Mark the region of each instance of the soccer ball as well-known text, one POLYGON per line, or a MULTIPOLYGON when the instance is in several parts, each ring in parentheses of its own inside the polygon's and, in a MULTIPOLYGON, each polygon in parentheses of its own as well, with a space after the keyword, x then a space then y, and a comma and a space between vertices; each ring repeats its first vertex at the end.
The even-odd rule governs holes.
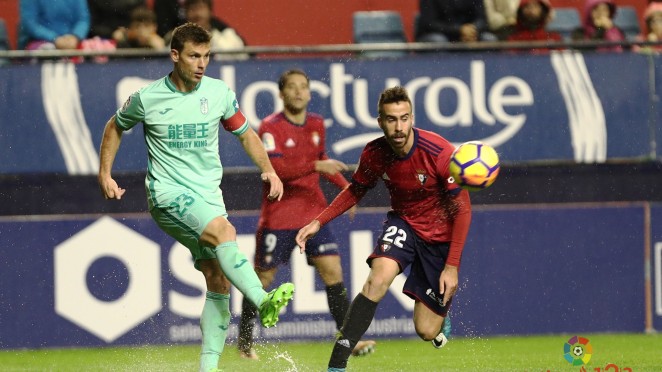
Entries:
POLYGON ((461 187, 470 191, 478 191, 486 188, 493 184, 496 179, 500 169, 498 154, 492 147, 479 141, 470 141, 462 144, 457 147, 451 156, 449 171, 455 182, 461 187))
POLYGON ((583 348, 580 346, 575 346, 573 349, 573 354, 578 357, 581 357, 583 354, 583 348))

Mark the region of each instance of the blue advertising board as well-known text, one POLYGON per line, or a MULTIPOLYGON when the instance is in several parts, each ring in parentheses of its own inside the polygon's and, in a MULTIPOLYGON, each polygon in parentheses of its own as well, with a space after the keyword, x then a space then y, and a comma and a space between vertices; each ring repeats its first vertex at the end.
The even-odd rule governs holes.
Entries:
MULTIPOLYGON (((282 109, 276 82, 282 71, 295 67, 304 69, 310 76, 313 95, 310 109, 326 117, 328 154, 351 165, 357 162, 360 151, 367 141, 381 134, 375 119, 378 94, 386 87, 400 84, 408 89, 414 104, 415 123, 418 127, 440 133, 455 143, 471 140, 482 140, 496 147, 504 162, 558 160, 591 163, 615 159, 661 156, 654 137, 660 138, 659 109, 656 105, 655 87, 660 87, 659 74, 651 74, 662 66, 659 58, 630 53, 581 53, 567 51, 536 55, 501 53, 425 54, 394 60, 310 59, 250 60, 226 64, 215 61, 208 66, 207 75, 225 80, 238 94, 240 107, 255 128, 265 116, 282 109)), ((0 69, 0 158, 0 174, 52 172, 68 174, 95 174, 98 167, 98 151, 104 124, 132 92, 170 72, 170 59, 155 60, 114 60, 104 64, 74 64, 59 62, 6 66, 0 69)), ((114 169, 120 171, 144 171, 146 164, 142 127, 137 127, 125 135, 114 169)), ((253 166, 231 134, 223 133, 221 137, 221 158, 226 168, 253 166)))
MULTIPOLYGON (((123 215, 19 217, 1 218, 0 224, 0 348, 17 348, 189 343, 201 340, 198 323, 205 292, 203 276, 194 269, 188 251, 159 230, 146 214, 123 215)), ((460 270, 460 288, 450 312, 454 320, 454 334, 462 336, 588 332, 641 332, 644 328, 644 205, 623 203, 610 205, 560 205, 476 207, 460 270)), ((297 340, 332 339, 336 326, 329 314, 323 284, 298 251, 294 251, 289 268, 280 270, 275 282, 293 281, 297 289, 296 296, 276 328, 260 329, 260 340, 297 340)), ((363 210, 352 223, 345 215, 334 221, 332 226, 341 249, 346 286, 352 297, 359 292, 368 273, 365 260, 375 244, 386 210, 363 210)), ((398 276, 380 305, 367 335, 377 338, 416 337, 412 322, 413 301, 401 293, 407 271, 398 276)), ((237 229, 239 246, 251 258, 254 251, 254 232, 258 215, 243 214, 230 217, 237 229)), ((236 316, 241 310, 241 295, 232 289, 231 310, 236 316)), ((234 317, 230 331, 230 342, 236 340, 238 318, 234 317)), ((657 207, 655 214, 659 221, 661 210, 657 207)))

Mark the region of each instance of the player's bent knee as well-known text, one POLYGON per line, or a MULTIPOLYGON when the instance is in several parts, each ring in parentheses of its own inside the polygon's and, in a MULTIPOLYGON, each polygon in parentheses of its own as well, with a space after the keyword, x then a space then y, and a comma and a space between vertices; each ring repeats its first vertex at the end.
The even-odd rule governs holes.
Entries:
POLYGON ((200 237, 200 241, 204 244, 213 247, 215 247, 224 242, 232 241, 236 241, 236 229, 225 217, 217 217, 208 224, 200 237))
POLYGON ((418 317, 415 314, 414 320, 414 324, 417 335, 422 339, 426 341, 429 341, 435 338, 439 334, 441 326, 441 323, 437 322, 436 319, 432 319, 428 317, 420 316, 420 313, 418 317))
POLYGON ((436 330, 432 327, 427 326, 423 325, 415 325, 416 332, 421 339, 425 341, 430 341, 435 338, 438 334, 440 329, 436 329, 436 330))

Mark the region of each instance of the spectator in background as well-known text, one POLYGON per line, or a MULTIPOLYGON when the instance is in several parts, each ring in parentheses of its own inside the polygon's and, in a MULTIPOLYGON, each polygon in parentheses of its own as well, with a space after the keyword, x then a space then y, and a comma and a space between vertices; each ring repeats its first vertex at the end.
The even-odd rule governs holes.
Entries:
MULTIPOLYGON (((650 1, 644 13, 645 28, 643 33, 637 37, 637 41, 662 42, 662 2, 654 1, 650 1)), ((662 52, 662 45, 648 45, 643 47, 635 46, 633 50, 640 52, 662 52)))
POLYGON ((114 32, 113 37, 117 44, 117 48, 139 48, 162 49, 166 46, 164 40, 157 32, 157 23, 156 16, 151 9, 145 7, 141 7, 133 10, 131 14, 131 20, 128 28, 121 28, 114 32))
POLYGON ((58 1, 46 0, 20 0, 20 20, 19 49, 35 50, 40 49, 56 49, 69 50, 78 49, 80 41, 87 37, 90 27, 90 14, 86 0, 62 0, 58 1))
POLYGON ((184 4, 185 0, 153 0, 153 7, 155 13, 156 13, 158 25, 157 32, 163 37, 176 27, 185 23, 186 19, 184 8, 184 4))
MULTIPOLYGON (((186 21, 198 24, 211 33, 212 37, 212 51, 235 49, 239 49, 245 46, 244 40, 238 35, 236 31, 223 21, 213 16, 212 0, 185 0, 184 6, 186 21)), ((238 54, 225 54, 215 53, 215 60, 229 60, 246 59, 250 56, 244 53, 238 54)), ((169 44, 172 34, 171 32, 165 36, 166 44, 169 44)))
POLYGON ((417 34, 415 38, 417 42, 465 42, 488 41, 497 41, 496 36, 488 31, 483 0, 419 0, 420 19, 417 34))
POLYGON ((88 0, 89 11, 91 18, 91 24, 89 37, 93 37, 97 36, 103 39, 113 39, 113 33, 121 27, 128 27, 130 21, 131 13, 134 9, 141 7, 147 7, 146 0, 88 0))
POLYGON ((517 13, 517 21, 514 32, 508 38, 509 41, 561 41, 562 37, 559 33, 546 31, 545 27, 553 19, 553 9, 550 0, 521 0, 517 13))
POLYGON ((506 40, 508 36, 513 32, 517 19, 517 12, 520 0, 484 0, 484 5, 486 17, 490 31, 500 40, 506 40))
MULTIPOLYGON (((589 40, 593 41, 600 40, 612 42, 625 41, 625 36, 623 31, 614 24, 613 19, 617 11, 617 7, 613 0, 586 0, 584 8, 583 19, 583 25, 573 32, 572 38, 574 41, 585 40, 589 40)), ((622 51, 620 44, 615 46, 603 47, 596 48, 597 50, 604 51, 622 51)))

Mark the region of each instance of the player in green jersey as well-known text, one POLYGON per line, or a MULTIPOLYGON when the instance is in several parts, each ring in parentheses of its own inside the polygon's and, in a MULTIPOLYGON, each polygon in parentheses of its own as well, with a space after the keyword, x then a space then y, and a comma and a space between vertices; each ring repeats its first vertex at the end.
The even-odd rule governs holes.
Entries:
POLYGON ((228 221, 220 186, 223 170, 219 155, 219 126, 236 135, 245 151, 260 170, 262 180, 270 184, 269 197, 274 202, 282 199, 283 187, 270 162, 261 141, 239 109, 235 94, 223 81, 204 76, 210 57, 210 34, 198 25, 188 23, 176 28, 173 33, 170 56, 173 62, 173 72, 134 93, 106 124, 101 145, 98 181, 105 199, 120 199, 125 192, 111 176, 112 165, 119 148, 123 132, 142 122, 148 153, 148 166, 145 184, 150 213, 159 227, 189 249, 195 261, 195 267, 202 272, 206 281, 207 293, 200 321, 202 333, 201 371, 216 370, 224 345, 230 320, 229 297, 231 284, 237 287, 247 299, 259 309, 262 324, 266 327, 275 326, 280 311, 292 298, 294 286, 286 282, 270 293, 265 292, 259 279, 245 255, 238 250, 235 227, 228 221))

